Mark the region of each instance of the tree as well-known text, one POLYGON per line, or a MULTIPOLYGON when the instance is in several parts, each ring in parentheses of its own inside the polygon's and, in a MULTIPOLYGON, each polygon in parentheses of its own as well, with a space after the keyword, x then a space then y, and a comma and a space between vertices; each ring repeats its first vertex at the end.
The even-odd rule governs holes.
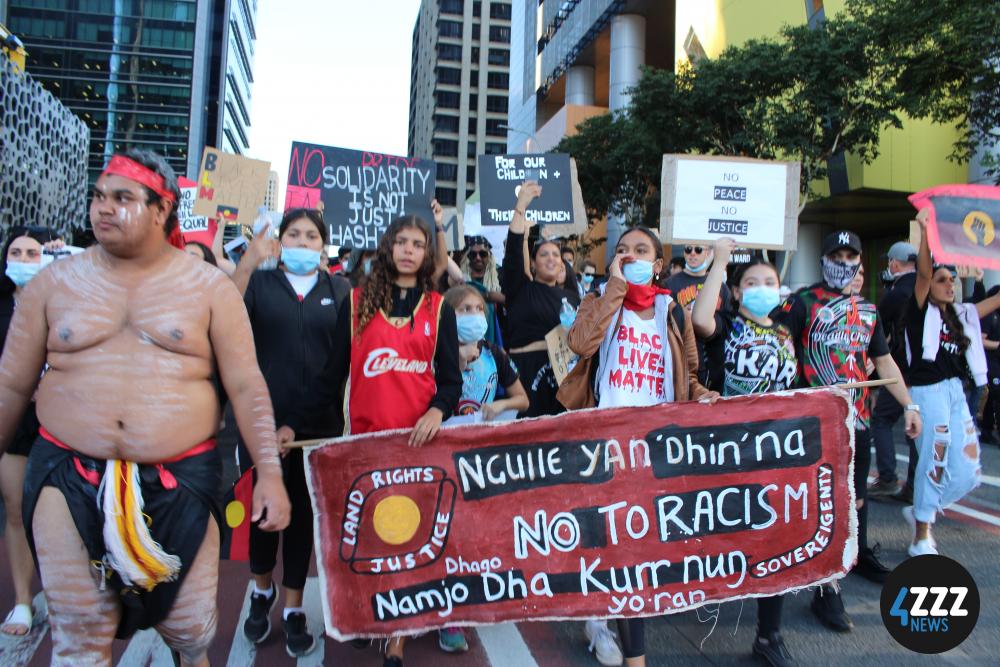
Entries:
POLYGON ((664 153, 699 153, 801 161, 801 205, 817 194, 813 186, 828 177, 830 160, 847 151, 866 164, 877 158, 880 133, 888 127, 901 127, 901 114, 943 122, 956 122, 966 130, 952 157, 966 160, 975 147, 994 137, 1000 121, 1000 76, 996 68, 1000 30, 1000 17, 995 0, 981 4, 958 0, 891 0, 881 1, 849 0, 846 11, 814 27, 789 25, 773 38, 759 39, 725 49, 716 59, 705 59, 674 72, 647 67, 633 92, 629 112, 590 119, 557 147, 576 156, 585 198, 594 218, 610 213, 623 215, 630 225, 657 217, 661 160, 664 153), (991 33, 980 40, 988 50, 968 55, 983 26, 994 26, 991 33), (946 4, 949 17, 934 24, 946 4), (952 58, 933 58, 935 48, 952 58))

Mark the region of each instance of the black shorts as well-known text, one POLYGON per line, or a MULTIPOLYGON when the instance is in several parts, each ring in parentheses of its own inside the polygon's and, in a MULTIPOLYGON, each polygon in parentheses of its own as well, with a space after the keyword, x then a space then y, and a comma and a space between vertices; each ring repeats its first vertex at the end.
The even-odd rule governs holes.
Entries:
POLYGON ((31 402, 25 412, 18 426, 14 436, 5 451, 5 453, 23 456, 27 457, 30 453, 32 445, 38 436, 39 428, 39 423, 36 414, 35 407, 35 403, 31 402))
POLYGON ((220 521, 217 496, 221 481, 221 463, 218 451, 214 449, 163 465, 176 481, 176 489, 164 488, 158 466, 139 465, 139 475, 144 504, 143 512, 149 517, 149 533, 167 553, 178 556, 181 563, 180 573, 175 580, 158 584, 151 590, 125 586, 119 575, 105 565, 106 548, 103 537, 104 515, 99 502, 98 489, 107 461, 86 456, 58 446, 39 435, 32 448, 27 467, 22 508, 27 537, 37 564, 32 518, 41 490, 48 485, 62 492, 95 571, 106 579, 105 584, 111 590, 118 590, 123 609, 115 637, 126 639, 138 630, 153 627, 167 618, 182 584, 203 542, 209 515, 220 521))

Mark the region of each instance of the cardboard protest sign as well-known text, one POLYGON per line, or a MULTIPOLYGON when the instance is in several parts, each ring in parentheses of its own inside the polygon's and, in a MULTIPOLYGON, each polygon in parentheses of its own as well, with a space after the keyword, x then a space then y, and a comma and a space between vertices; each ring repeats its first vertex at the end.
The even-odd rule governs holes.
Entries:
POLYGON ((217 220, 206 216, 197 216, 192 212, 197 195, 198 188, 196 183, 184 177, 178 177, 178 183, 181 195, 177 210, 178 221, 183 238, 185 242, 199 242, 211 248, 213 244, 218 226, 217 220))
POLYGON ((193 208, 193 215, 204 216, 213 221, 221 214, 228 221, 237 221, 241 224, 250 226, 257 215, 258 208, 264 205, 270 163, 223 152, 207 146, 204 151, 198 182, 198 192, 193 208))
POLYGON ((557 384, 561 384, 572 369, 579 357, 569 348, 567 332, 561 325, 556 325, 545 337, 549 359, 557 384))
POLYGON ((997 233, 1000 225, 1000 187, 994 186, 961 184, 940 186, 919 192, 909 197, 909 201, 919 210, 926 207, 930 209, 928 224, 928 242, 936 262, 965 266, 974 266, 986 269, 1000 269, 1000 240, 997 233))
POLYGON ((536 180, 542 187, 541 195, 530 204, 524 215, 530 221, 544 226, 546 237, 586 232, 587 221, 579 186, 574 190, 576 179, 575 165, 567 154, 544 154, 514 155, 480 155, 478 159, 479 189, 481 197, 482 222, 483 226, 507 226, 511 221, 521 184, 526 180, 536 180))
POLYGON ((330 227, 330 244, 357 249, 375 249, 385 230, 394 219, 403 216, 415 215, 426 221, 433 230, 434 222, 430 204, 434 196, 436 184, 436 164, 430 160, 324 146, 293 141, 286 190, 285 210, 298 207, 313 208, 322 200, 324 220, 330 227))
POLYGON ((464 227, 461 213, 454 207, 444 207, 442 211, 444 230, 447 248, 449 252, 460 250, 464 249, 464 227))
POLYGON ((661 615, 689 610, 704 604, 758 595, 774 595, 845 576, 857 555, 857 522, 852 485, 853 417, 844 391, 830 388, 724 399, 713 405, 692 402, 637 408, 583 410, 546 418, 443 428, 428 447, 408 448, 409 429, 343 438, 307 451, 307 476, 315 514, 315 541, 327 634, 338 640, 415 632, 434 628, 528 620, 661 615))
POLYGON ((783 250, 794 250, 797 246, 797 229, 800 163, 729 157, 674 155, 663 156, 660 228, 662 241, 669 243, 707 243, 722 237, 732 237, 741 247, 783 250))

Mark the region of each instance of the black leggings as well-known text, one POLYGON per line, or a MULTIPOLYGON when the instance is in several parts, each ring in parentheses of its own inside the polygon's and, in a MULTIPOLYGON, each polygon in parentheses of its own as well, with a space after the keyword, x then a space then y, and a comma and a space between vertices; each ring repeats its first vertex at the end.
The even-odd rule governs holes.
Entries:
POLYGON ((645 656, 644 639, 644 618, 617 619, 618 630, 621 640, 623 654, 625 658, 635 658, 645 656))
MULTIPOLYGON (((284 484, 291 504, 290 524, 281 533, 283 571, 282 586, 292 589, 303 589, 307 579, 313 543, 313 520, 311 503, 305 478, 302 449, 293 449, 281 461, 284 484)), ((268 574, 275 569, 280 532, 269 532, 261 530, 253 522, 250 529, 249 556, 251 573, 257 575, 268 574)))
POLYGON ((774 596, 757 598, 758 612, 758 626, 757 635, 763 637, 768 637, 772 634, 780 631, 783 601, 783 594, 774 596))

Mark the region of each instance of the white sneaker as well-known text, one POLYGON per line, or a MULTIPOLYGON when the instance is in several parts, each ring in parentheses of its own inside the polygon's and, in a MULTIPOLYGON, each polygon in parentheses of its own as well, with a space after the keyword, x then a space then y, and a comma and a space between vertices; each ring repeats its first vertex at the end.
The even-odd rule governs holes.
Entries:
MULTIPOLYGON (((902 509, 903 517, 910 529, 911 536, 916 537, 916 523, 913 506, 907 506, 902 509)), ((928 532, 928 539, 931 545, 936 549, 936 542, 931 534, 928 532)))
POLYGON ((923 540, 919 540, 916 544, 910 544, 907 549, 909 556, 914 557, 924 555, 937 555, 938 553, 935 545, 928 538, 923 540))
POLYGON ((588 650, 592 651, 600 664, 606 667, 620 667, 623 663, 623 654, 614 639, 614 634, 608 629, 606 620, 587 620, 585 624, 585 634, 589 644, 588 650))

